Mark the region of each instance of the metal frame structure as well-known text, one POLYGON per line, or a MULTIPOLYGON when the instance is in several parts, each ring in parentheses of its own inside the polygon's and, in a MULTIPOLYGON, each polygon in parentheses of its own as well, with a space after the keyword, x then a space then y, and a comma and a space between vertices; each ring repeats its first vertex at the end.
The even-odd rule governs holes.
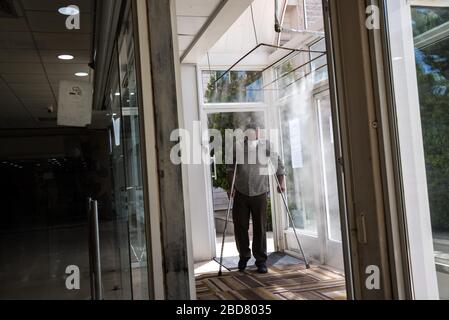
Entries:
POLYGON ((314 58, 291 71, 283 75, 279 78, 264 86, 263 90, 269 85, 276 82, 280 79, 305 66, 326 55, 328 53, 325 51, 321 51, 301 49, 297 49, 268 44, 264 43, 260 43, 244 55, 213 82, 212 85, 215 85, 228 74, 238 65, 249 56, 260 48, 265 47, 276 49, 289 51, 288 53, 266 67, 262 70, 257 72, 257 74, 263 74, 263 73, 295 53, 299 54, 302 53, 307 53, 311 54, 312 53, 319 54, 319 56, 314 58))

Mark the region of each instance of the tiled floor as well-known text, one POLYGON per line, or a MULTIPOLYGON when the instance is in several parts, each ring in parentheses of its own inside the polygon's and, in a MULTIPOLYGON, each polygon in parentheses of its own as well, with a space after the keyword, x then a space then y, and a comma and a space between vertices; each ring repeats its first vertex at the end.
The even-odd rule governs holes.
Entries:
MULTIPOLYGON (((312 265, 311 270, 306 270, 303 262, 293 257, 277 253, 272 253, 268 259, 269 271, 268 275, 261 275, 257 273, 253 265, 254 261, 250 261, 250 266, 245 273, 235 271, 239 259, 233 237, 227 237, 225 245, 223 264, 227 267, 223 269, 223 277, 218 277, 219 264, 215 261, 200 263, 195 266, 195 273, 197 277, 197 294, 199 300, 328 300, 342 300, 346 299, 345 277, 342 273, 324 266, 312 265)), ((269 253, 274 251, 274 244, 270 234, 269 247, 269 253)), ((217 244, 220 250, 221 244, 217 244)))

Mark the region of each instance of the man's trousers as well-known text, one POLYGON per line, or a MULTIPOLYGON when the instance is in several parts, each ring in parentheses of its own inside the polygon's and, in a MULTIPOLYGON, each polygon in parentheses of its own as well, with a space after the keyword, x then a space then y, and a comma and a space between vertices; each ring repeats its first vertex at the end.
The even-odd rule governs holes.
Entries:
POLYGON ((249 260, 251 256, 249 233, 250 221, 250 217, 252 217, 253 225, 253 243, 252 248, 254 257, 255 257, 257 266, 266 263, 267 259, 267 204, 268 196, 266 193, 259 196, 250 197, 236 191, 233 209, 233 218, 236 241, 241 260, 249 260))

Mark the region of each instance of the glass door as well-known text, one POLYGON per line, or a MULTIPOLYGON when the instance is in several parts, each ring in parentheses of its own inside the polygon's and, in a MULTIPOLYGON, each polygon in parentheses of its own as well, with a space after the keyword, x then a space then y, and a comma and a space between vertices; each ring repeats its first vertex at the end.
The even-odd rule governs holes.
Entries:
MULTIPOLYGON (((312 94, 304 100, 304 95, 300 98, 294 95, 290 96, 280 108, 280 118, 282 137, 283 152, 288 174, 286 178, 289 209, 292 213, 295 226, 298 231, 307 255, 317 262, 343 270, 344 265, 342 252, 339 199, 333 125, 329 91, 326 90, 320 93, 312 94), (297 103, 297 99, 301 99, 303 103, 297 103)), ((293 252, 298 252, 298 246, 292 230, 293 226, 289 223, 285 233, 286 249, 293 252)), ((284 219, 286 226, 288 218, 284 219)))
POLYGON ((132 17, 129 6, 124 15, 121 31, 113 54, 109 77, 109 82, 104 99, 105 103, 104 108, 109 119, 110 167, 113 173, 112 187, 113 191, 112 212, 112 218, 107 225, 100 225, 100 238, 102 244, 110 246, 109 250, 103 253, 102 260, 104 295, 105 299, 140 300, 149 300, 148 264, 143 181, 138 90, 136 72, 136 66, 134 46, 132 17), (106 252, 115 253, 106 256, 106 252), (115 234, 114 239, 109 234, 115 234))
POLYGON ((449 205, 449 142, 449 36, 449 2, 445 0, 424 1, 420 0, 407 1, 402 0, 395 2, 386 2, 388 17, 388 34, 390 42, 396 109, 396 119, 400 146, 404 199, 409 237, 410 258, 415 298, 420 299, 449 299, 449 214, 447 209, 449 205))
POLYGON ((319 125, 320 147, 322 179, 322 184, 323 192, 322 197, 324 204, 324 215, 321 219, 324 223, 322 231, 326 240, 324 244, 324 263, 337 268, 343 271, 344 265, 342 253, 342 238, 339 201, 335 147, 332 114, 330 100, 330 92, 327 90, 322 93, 317 94, 315 98, 319 125))
POLYGON ((129 219, 129 233, 133 295, 133 299, 143 300, 149 298, 148 283, 148 266, 147 245, 143 179, 140 125, 139 93, 138 91, 136 69, 136 60, 134 46, 133 18, 129 9, 125 14, 118 43, 119 61, 120 90, 118 92, 121 99, 121 107, 123 138, 124 157, 126 176, 126 196, 128 200, 127 206, 129 219))
MULTIPOLYGON (((220 154, 211 149, 211 163, 210 170, 213 208, 212 212, 216 237, 216 257, 219 257, 221 252, 221 246, 229 201, 227 192, 230 188, 227 175, 226 154, 227 149, 225 135, 227 130, 240 130, 245 131, 247 126, 251 123, 257 123, 261 129, 265 129, 265 112, 261 111, 257 112, 234 112, 231 111, 227 112, 212 112, 207 115, 207 128, 210 130, 217 130, 221 135, 223 144, 222 147, 223 153, 220 154)), ((237 265, 239 255, 235 244, 233 223, 231 215, 226 235, 227 235, 224 254, 226 258, 235 258, 230 266, 237 265)), ((270 238, 272 230, 271 215, 271 209, 267 213, 269 216, 269 223, 268 227, 270 248, 274 247, 272 237, 270 238)))
POLYGON ((342 235, 338 184, 333 123, 333 118, 330 97, 326 54, 314 52, 322 52, 326 50, 325 40, 322 38, 312 42, 308 47, 312 51, 307 59, 300 55, 284 61, 274 68, 275 77, 280 79, 277 83, 276 109, 278 109, 283 155, 287 171, 287 194, 289 209, 294 219, 294 227, 286 216, 280 221, 284 221, 285 246, 286 250, 298 254, 299 249, 292 227, 296 228, 307 256, 317 263, 330 266, 342 271, 344 270, 344 262, 342 248, 342 235))

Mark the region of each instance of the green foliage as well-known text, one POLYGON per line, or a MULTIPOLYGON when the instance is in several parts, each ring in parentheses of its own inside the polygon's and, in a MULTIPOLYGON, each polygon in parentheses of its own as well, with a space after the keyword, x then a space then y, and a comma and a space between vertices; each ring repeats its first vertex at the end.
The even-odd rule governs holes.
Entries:
MULTIPOLYGON (((209 128, 218 130, 221 132, 222 140, 222 150, 225 150, 225 135, 226 129, 231 129, 235 127, 233 115, 228 113, 217 113, 209 116, 209 128)), ((227 177, 227 167, 224 160, 224 155, 221 155, 222 159, 222 164, 217 164, 217 179, 213 179, 213 186, 216 188, 221 188, 225 190, 230 190, 230 188, 227 177)), ((215 155, 219 157, 220 155, 215 155)))
POLYGON ((214 71, 212 74, 208 84, 207 85, 205 95, 205 99, 206 103, 225 103, 248 102, 255 102, 263 100, 262 98, 261 91, 259 91, 262 81, 262 73, 255 71, 232 71, 228 73, 222 78, 220 80, 216 81, 223 73, 222 71, 214 71))
MULTIPOLYGON (((449 231, 449 80, 449 40, 445 40, 425 49, 416 51, 419 90, 424 144, 425 151, 429 198, 431 210, 432 225, 435 230, 442 231, 449 231)), ((418 35, 431 29, 449 20, 449 10, 444 8, 421 9, 413 9, 414 33, 418 35)))

